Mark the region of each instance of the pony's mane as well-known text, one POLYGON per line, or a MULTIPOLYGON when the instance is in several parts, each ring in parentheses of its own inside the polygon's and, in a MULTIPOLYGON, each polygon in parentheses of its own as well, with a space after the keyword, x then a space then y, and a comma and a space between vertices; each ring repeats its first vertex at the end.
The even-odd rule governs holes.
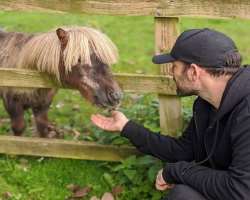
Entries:
MULTIPOLYGON (((68 32, 68 42, 65 49, 63 53, 63 57, 65 66, 66 73, 68 73, 72 70, 71 68, 79 62, 79 58, 82 64, 87 64, 92 65, 90 55, 94 53, 97 58, 102 62, 108 65, 114 64, 118 58, 118 54, 116 46, 113 43, 106 35, 92 28, 86 27, 76 27, 66 28, 64 27, 63 29, 68 32)), ((61 45, 55 31, 52 32, 40 34, 33 37, 25 44, 21 51, 17 64, 17 68, 35 68, 40 71, 55 75, 60 82, 59 65, 60 55, 61 49, 61 45)))

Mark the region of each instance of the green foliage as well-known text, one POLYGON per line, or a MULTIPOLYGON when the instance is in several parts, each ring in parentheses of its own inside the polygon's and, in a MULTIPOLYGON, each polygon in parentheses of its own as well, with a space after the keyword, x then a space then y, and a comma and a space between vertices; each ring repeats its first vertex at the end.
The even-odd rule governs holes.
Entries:
POLYGON ((26 157, 12 157, 0 156, 0 184, 4 186, 0 190, 0 200, 5 192, 10 192, 12 196, 11 200, 21 199, 22 200, 61 200, 71 195, 70 192, 67 188, 68 185, 73 184, 84 186, 93 186, 93 191, 88 195, 99 195, 108 190, 109 189, 104 181, 102 181, 102 176, 106 171, 98 166, 102 162, 88 161, 83 161, 67 159, 30 158, 26 157))
MULTIPOLYGON (((124 97, 123 101, 123 105, 121 106, 120 111, 124 113, 128 118, 144 126, 154 132, 159 132, 160 130, 159 119, 159 105, 158 101, 155 97, 154 95, 141 95, 129 94, 124 97)), ((98 141, 99 143, 106 144, 116 144, 114 145, 130 144, 127 139, 120 136, 120 134, 111 134, 108 132, 106 132, 94 127, 92 132, 91 141, 98 141)), ((107 115, 109 115, 109 113, 102 112, 102 114, 107 115)))
POLYGON ((182 113, 184 125, 184 129, 186 127, 190 120, 193 114, 193 108, 192 106, 194 101, 196 97, 194 96, 190 97, 186 97, 181 99, 182 104, 183 106, 182 113))
POLYGON ((145 199, 160 199, 162 193, 155 190, 154 185, 156 174, 163 167, 162 162, 150 156, 146 156, 138 157, 132 156, 120 163, 99 162, 91 161, 84 161, 65 159, 31 158, 25 157, 13 157, 0 156, 0 199, 5 200, 4 196, 8 193, 12 195, 7 199, 14 200, 61 200, 69 197, 71 192, 66 188, 71 184, 79 185, 83 187, 88 186, 92 188, 92 191, 88 194, 87 199, 94 195, 99 196, 100 197, 104 192, 111 191, 114 187, 119 186, 122 188, 122 193, 118 195, 117 200, 131 200, 140 198, 145 199))
POLYGON ((125 188, 121 194, 118 199, 127 199, 131 200, 140 198, 141 199, 150 199, 159 200, 162 194, 154 189, 155 178, 157 173, 162 167, 162 162, 150 156, 144 156, 140 157, 132 156, 125 160, 120 164, 114 166, 110 166, 110 164, 106 165, 106 168, 110 170, 110 173, 105 173, 102 178, 106 181, 110 188, 114 187, 115 185, 119 185, 125 188))
POLYGON ((159 117, 159 103, 157 98, 153 95, 139 95, 131 94, 126 96, 123 100, 123 105, 126 105, 125 106, 121 108, 121 111, 125 113, 127 117, 133 120, 149 129, 154 132, 159 132, 160 130, 159 117))

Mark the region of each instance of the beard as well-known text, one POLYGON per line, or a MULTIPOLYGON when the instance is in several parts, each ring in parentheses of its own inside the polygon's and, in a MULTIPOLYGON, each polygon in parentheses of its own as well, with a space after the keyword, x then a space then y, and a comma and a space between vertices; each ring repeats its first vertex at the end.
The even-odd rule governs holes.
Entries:
POLYGON ((178 87, 177 88, 176 90, 177 96, 182 97, 184 97, 196 95, 199 93, 197 92, 199 91, 186 89, 178 87))
POLYGON ((191 88, 184 87, 179 83, 181 82, 178 82, 174 79, 176 83, 176 90, 177 96, 181 97, 185 97, 189 96, 198 95, 198 91, 191 88))

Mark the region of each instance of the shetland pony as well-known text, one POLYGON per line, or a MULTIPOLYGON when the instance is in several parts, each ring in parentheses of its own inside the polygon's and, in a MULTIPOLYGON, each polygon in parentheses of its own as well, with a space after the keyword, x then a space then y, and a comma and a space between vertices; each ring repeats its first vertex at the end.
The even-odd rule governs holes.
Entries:
MULTIPOLYGON (((121 90, 116 82, 113 78, 109 67, 117 61, 118 57, 117 48, 109 38, 103 33, 95 29, 87 27, 64 27, 50 32, 32 35, 23 33, 13 32, 8 32, 0 31, 0 67, 11 68, 31 69, 46 73, 58 81, 61 85, 76 89, 89 101, 98 106, 106 108, 114 108, 119 104, 121 97, 121 90)), ((20 136, 25 128, 24 111, 31 108, 35 119, 37 129, 41 137, 56 137, 56 133, 55 129, 48 120, 48 112, 49 108, 57 89, 32 89, 0 87, 0 95, 3 99, 3 104, 11 119, 11 126, 15 136, 20 136)))

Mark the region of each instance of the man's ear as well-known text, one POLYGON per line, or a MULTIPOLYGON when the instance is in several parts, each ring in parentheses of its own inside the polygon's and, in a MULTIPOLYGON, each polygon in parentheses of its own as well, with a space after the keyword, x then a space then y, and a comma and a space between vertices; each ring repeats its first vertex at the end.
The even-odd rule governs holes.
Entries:
POLYGON ((200 70, 198 65, 192 63, 191 65, 190 63, 190 66, 187 72, 187 76, 190 81, 195 81, 199 78, 200 74, 200 70))
POLYGON ((63 48, 65 48, 67 44, 68 40, 68 35, 67 31, 63 30, 62 28, 58 28, 56 31, 56 33, 58 37, 58 38, 60 41, 63 48))

